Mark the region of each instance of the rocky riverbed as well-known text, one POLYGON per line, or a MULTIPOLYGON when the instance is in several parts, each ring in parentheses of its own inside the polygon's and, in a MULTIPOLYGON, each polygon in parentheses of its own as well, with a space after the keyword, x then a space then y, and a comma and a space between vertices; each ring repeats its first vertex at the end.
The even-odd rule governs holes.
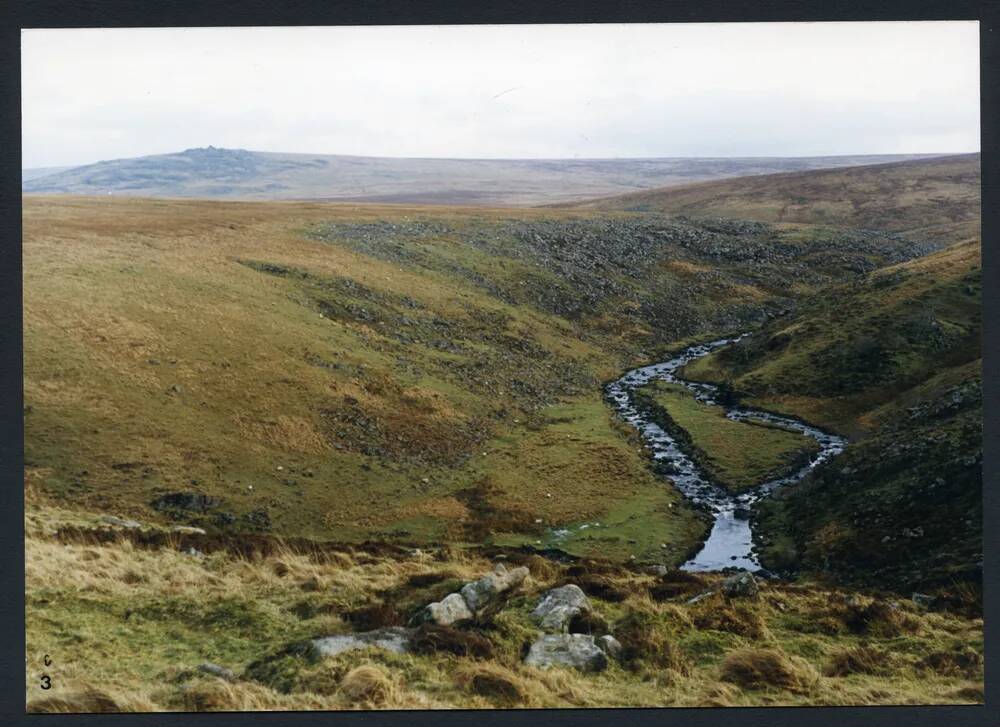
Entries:
POLYGON ((606 387, 607 398, 623 418, 637 429, 646 443, 657 466, 693 504, 709 509, 715 519, 708 538, 698 553, 683 566, 684 570, 707 571, 733 567, 754 571, 762 569, 753 549, 750 507, 777 488, 798 482, 815 467, 844 451, 846 440, 798 420, 742 406, 726 406, 726 417, 738 421, 753 421, 776 425, 815 439, 821 449, 793 474, 770 480, 739 494, 731 493, 711 480, 698 466, 682 442, 654 420, 652 414, 636 403, 635 391, 656 380, 682 385, 690 390, 699 402, 722 405, 719 386, 688 381, 676 375, 683 366, 724 346, 737 342, 749 334, 734 338, 726 338, 689 347, 676 356, 665 361, 631 370, 606 387))

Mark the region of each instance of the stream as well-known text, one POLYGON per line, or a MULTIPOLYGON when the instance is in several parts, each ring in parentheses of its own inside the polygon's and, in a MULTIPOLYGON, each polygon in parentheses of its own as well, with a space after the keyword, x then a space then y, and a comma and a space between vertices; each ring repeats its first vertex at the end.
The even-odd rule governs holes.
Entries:
POLYGON ((812 456, 808 463, 792 474, 765 482, 749 490, 735 494, 714 483, 706 476, 672 436, 637 407, 634 400, 634 390, 654 381, 662 381, 681 385, 690 390, 698 401, 708 404, 717 404, 718 387, 709 384, 686 381, 675 374, 683 366, 724 346, 737 342, 749 333, 738 337, 691 346, 669 360, 631 370, 606 387, 606 395, 621 416, 638 430, 658 463, 664 464, 675 487, 691 502, 708 508, 715 518, 712 530, 700 551, 681 568, 690 571, 710 571, 733 567, 757 572, 761 567, 753 551, 749 507, 778 488, 798 482, 814 467, 842 452, 846 445, 846 439, 813 427, 798 420, 740 406, 726 409, 726 417, 738 421, 753 420, 773 424, 815 439, 821 450, 812 456))

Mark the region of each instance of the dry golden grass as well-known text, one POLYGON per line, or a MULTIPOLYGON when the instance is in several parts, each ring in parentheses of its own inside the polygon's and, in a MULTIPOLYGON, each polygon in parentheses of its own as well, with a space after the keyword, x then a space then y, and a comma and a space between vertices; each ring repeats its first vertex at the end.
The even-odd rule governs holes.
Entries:
POLYGON ((354 668, 345 675, 340 683, 339 692, 353 702, 365 706, 377 707, 394 700, 397 690, 396 685, 392 682, 391 675, 379 666, 368 664, 363 664, 354 668))
MULTIPOLYGON (((760 598, 749 601, 716 597, 689 607, 687 592, 652 600, 659 578, 598 561, 566 565, 532 556, 522 558, 534 575, 497 615, 478 625, 425 631, 414 654, 397 655, 375 650, 348 653, 314 663, 299 656, 272 656, 307 638, 361 630, 407 618, 410 611, 493 568, 481 554, 452 548, 393 554, 367 550, 303 552, 289 545, 237 555, 220 548, 193 557, 170 543, 149 548, 126 538, 103 543, 60 541, 53 534, 63 523, 93 524, 93 515, 30 505, 27 519, 27 702, 34 711, 184 711, 621 706, 737 706, 791 704, 866 704, 976 702, 982 683, 982 620, 948 612, 922 613, 903 604, 884 610, 888 600, 878 594, 853 598, 815 586, 765 584, 760 598), (597 676, 561 669, 535 670, 521 664, 523 648, 536 634, 528 615, 544 590, 565 582, 590 583, 595 610, 590 629, 610 630, 624 645, 623 660, 597 676), (207 660, 232 669, 238 678, 231 682, 195 671, 196 665, 207 660), (53 676, 53 690, 41 690, 37 676, 45 671, 53 676), (827 634, 815 625, 824 617, 839 624, 827 634), (916 631, 897 628, 912 619, 920 623, 916 631), (377 615, 379 604, 395 608, 387 617, 377 615), (50 669, 41 664, 46 652, 56 661, 50 669), (247 671, 253 661, 265 667, 247 671)), ((704 576, 701 582, 710 589, 719 577, 704 576)))
POLYGON ((828 676, 847 676, 852 674, 884 675, 891 672, 893 664, 892 655, 885 651, 863 644, 835 653, 832 657, 830 663, 824 673, 828 676))
POLYGON ((819 674, 802 658, 790 657, 779 650, 770 648, 768 649, 744 649, 728 654, 720 666, 720 678, 748 689, 781 689, 795 693, 806 693, 814 690, 819 682, 819 674))

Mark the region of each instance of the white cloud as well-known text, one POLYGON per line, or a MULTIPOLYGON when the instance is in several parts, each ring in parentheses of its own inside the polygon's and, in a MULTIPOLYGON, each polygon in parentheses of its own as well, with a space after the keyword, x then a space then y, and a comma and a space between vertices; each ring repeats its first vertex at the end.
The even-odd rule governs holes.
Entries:
POLYGON ((27 30, 22 35, 23 158, 25 167, 74 164, 209 145, 292 152, 403 156, 486 157, 728 156, 973 151, 979 148, 978 23, 954 22, 273 28, 27 30))

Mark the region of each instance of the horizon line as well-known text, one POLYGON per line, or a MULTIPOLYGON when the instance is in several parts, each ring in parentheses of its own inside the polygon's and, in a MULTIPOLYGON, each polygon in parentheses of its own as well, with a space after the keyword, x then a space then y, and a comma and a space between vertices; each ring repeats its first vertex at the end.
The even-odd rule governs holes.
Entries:
POLYGON ((49 164, 38 166, 21 166, 21 170, 55 168, 73 168, 150 157, 175 155, 195 151, 234 151, 251 153, 370 159, 414 160, 437 161, 484 161, 507 162, 556 161, 642 161, 676 159, 680 160, 751 159, 801 159, 888 156, 955 156, 981 153, 981 148, 973 151, 921 152, 876 152, 778 155, 690 155, 567 157, 460 157, 360 154, 346 154, 323 152, 290 152, 207 145, 203 147, 190 147, 179 151, 161 152, 124 157, 117 157, 82 163, 60 164, 49 164))

